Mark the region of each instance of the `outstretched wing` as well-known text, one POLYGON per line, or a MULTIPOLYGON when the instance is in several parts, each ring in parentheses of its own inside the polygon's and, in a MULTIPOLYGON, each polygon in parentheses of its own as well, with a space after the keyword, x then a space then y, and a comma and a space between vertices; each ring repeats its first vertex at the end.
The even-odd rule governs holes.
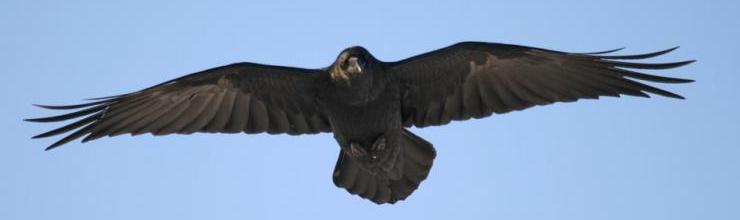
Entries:
POLYGON ((81 142, 93 140, 105 136, 112 136, 129 133, 133 135, 148 133, 163 135, 175 133, 186 134, 197 132, 210 132, 233 133, 241 132, 254 133, 266 132, 271 134, 286 133, 296 135, 331 131, 329 123, 316 104, 315 99, 316 90, 322 86, 327 76, 323 71, 265 65, 250 63, 237 63, 191 74, 133 93, 99 99, 93 102, 79 105, 59 106, 37 105, 44 108, 65 110, 82 109, 75 112, 46 118, 26 119, 35 122, 53 122, 79 118, 83 118, 70 124, 33 137, 39 138, 52 136, 79 129, 46 148, 48 150, 83 136, 87 135, 81 142))
POLYGON ((670 52, 676 48, 647 54, 618 56, 603 55, 612 51, 597 53, 568 53, 529 47, 493 43, 465 42, 389 64, 394 75, 403 85, 402 113, 405 126, 414 126, 421 127, 446 124, 453 120, 462 120, 485 117, 495 113, 503 113, 556 102, 570 102, 584 98, 596 99, 600 96, 614 96, 627 95, 649 97, 647 93, 683 99, 678 95, 634 80, 641 80, 663 83, 685 83, 691 80, 650 75, 633 71, 628 69, 667 69, 685 65, 694 61, 652 64, 617 61, 650 58, 670 52))

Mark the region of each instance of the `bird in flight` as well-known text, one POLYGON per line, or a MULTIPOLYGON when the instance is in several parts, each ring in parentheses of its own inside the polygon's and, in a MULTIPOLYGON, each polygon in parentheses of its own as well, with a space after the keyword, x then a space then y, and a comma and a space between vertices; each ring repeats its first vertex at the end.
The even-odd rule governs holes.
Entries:
POLYGON ((78 119, 72 123, 33 137, 42 138, 72 132, 45 149, 52 149, 84 136, 82 143, 105 136, 150 134, 155 135, 205 133, 260 133, 297 135, 331 132, 341 149, 333 173, 334 185, 378 204, 391 203, 406 199, 428 175, 437 154, 431 143, 410 132, 407 128, 444 125, 450 122, 490 116, 547 104, 622 95, 649 97, 649 93, 683 100, 680 95, 648 85, 644 81, 660 83, 686 83, 692 80, 638 73, 635 69, 670 69, 694 62, 648 63, 628 62, 662 55, 675 49, 635 55, 608 55, 615 50, 592 53, 570 53, 517 45, 480 42, 463 42, 395 62, 379 61, 365 48, 357 46, 344 49, 330 66, 320 69, 307 69, 242 62, 214 68, 190 74, 132 93, 94 99, 89 103, 59 106, 36 105, 48 109, 77 111, 50 117, 25 119, 34 122, 53 122, 78 119))

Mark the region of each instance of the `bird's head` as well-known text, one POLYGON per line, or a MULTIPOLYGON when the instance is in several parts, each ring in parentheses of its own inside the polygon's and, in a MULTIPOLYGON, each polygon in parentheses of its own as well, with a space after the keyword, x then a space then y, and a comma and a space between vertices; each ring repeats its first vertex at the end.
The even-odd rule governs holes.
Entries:
POLYGON ((332 80, 337 81, 343 81, 349 84, 354 79, 362 76, 366 76, 371 70, 371 64, 375 62, 374 57, 364 48, 359 46, 355 46, 346 49, 341 52, 335 61, 330 67, 329 70, 332 80))

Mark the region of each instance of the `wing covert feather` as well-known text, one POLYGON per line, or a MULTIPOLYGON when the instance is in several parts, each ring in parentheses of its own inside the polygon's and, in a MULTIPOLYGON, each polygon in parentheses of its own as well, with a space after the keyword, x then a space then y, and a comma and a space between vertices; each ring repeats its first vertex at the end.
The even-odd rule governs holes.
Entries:
POLYGON ((655 57, 672 51, 677 48, 644 54, 611 56, 603 55, 617 50, 594 53, 568 53, 537 48, 505 44, 476 42, 464 42, 396 62, 390 63, 392 74, 403 84, 402 99, 402 113, 405 126, 414 126, 421 127, 446 124, 451 121, 485 117, 495 113, 499 114, 557 102, 571 102, 580 99, 595 99, 601 96, 616 96, 625 95, 649 97, 648 93, 682 99, 680 95, 636 81, 639 80, 660 83, 687 83, 693 80, 659 76, 636 72, 628 69, 645 69, 654 70, 675 68, 694 62, 688 61, 665 63, 647 63, 625 62, 619 60, 636 60, 655 57))
POLYGON ((48 147, 47 150, 86 135, 83 142, 103 137, 129 133, 133 135, 148 133, 156 135, 163 135, 175 133, 188 134, 196 132, 247 133, 258 133, 267 132, 271 134, 286 133, 296 135, 331 131, 328 121, 314 99, 317 92, 326 82, 327 75, 324 71, 265 65, 250 63, 236 63, 191 74, 175 79, 132 93, 98 99, 91 103, 76 105, 60 106, 38 105, 43 108, 63 110, 85 108, 68 114, 26 120, 36 122, 56 122, 85 117, 76 122, 36 136, 35 138, 47 137, 64 133, 76 129, 80 129, 48 147))

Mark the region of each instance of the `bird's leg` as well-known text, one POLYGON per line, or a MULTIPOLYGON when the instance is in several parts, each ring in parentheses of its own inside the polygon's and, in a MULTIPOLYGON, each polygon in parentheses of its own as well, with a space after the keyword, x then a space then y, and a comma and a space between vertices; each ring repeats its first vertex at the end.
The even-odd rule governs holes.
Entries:
POLYGON ((356 143, 352 142, 351 144, 350 142, 350 149, 349 153, 355 158, 362 158, 366 156, 367 154, 366 150, 362 148, 362 146, 356 143))
POLYGON ((357 158, 361 158, 372 161, 379 159, 381 154, 383 153, 386 148, 386 139, 383 135, 375 140, 373 144, 367 150, 359 144, 355 142, 350 142, 350 146, 349 153, 352 157, 357 158))
POLYGON ((376 139, 371 148, 372 151, 375 152, 379 152, 384 150, 386 146, 386 140, 384 136, 380 136, 380 137, 376 139))
POLYGON ((374 160, 378 159, 380 154, 385 150, 386 146, 386 138, 383 136, 379 136, 372 145, 370 149, 371 151, 371 159, 374 160))

